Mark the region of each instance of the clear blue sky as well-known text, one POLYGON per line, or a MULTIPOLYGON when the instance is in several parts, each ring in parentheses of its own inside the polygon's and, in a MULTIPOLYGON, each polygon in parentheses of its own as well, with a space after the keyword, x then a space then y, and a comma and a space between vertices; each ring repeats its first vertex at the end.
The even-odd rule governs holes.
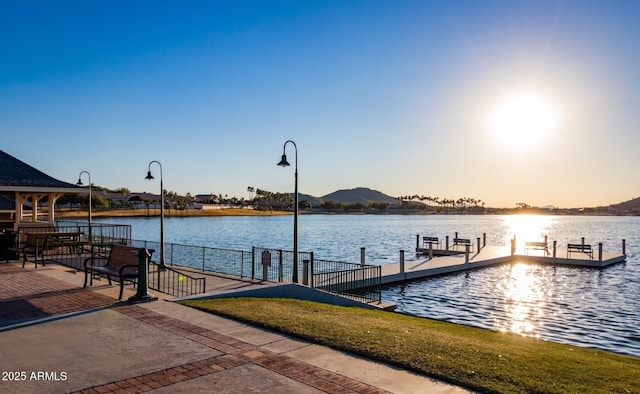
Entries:
MULTIPOLYGON (((639 196, 640 140, 640 2, 630 1, 21 1, 0 0, 0 149, 61 180, 75 183, 81 170, 89 170, 94 184, 111 188, 126 187, 134 191, 159 192, 159 182, 144 180, 150 160, 162 162, 165 189, 184 194, 214 193, 248 197, 247 186, 274 191, 293 191, 293 169, 276 166, 287 138, 297 142, 300 192, 320 196, 340 189, 364 186, 392 195, 419 194, 449 198, 470 197, 482 199, 489 206, 515 206, 515 202, 566 207, 594 206, 620 202, 639 196), (528 104, 501 118, 502 132, 486 119, 523 92, 533 93, 554 116, 541 125, 539 104, 528 104)), ((296 157, 290 144, 286 151, 292 164, 296 157)))

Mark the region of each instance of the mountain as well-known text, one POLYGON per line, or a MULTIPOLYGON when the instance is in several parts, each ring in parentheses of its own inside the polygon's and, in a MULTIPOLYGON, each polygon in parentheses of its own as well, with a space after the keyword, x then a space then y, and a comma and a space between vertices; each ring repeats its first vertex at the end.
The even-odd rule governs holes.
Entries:
POLYGON ((370 202, 381 202, 388 203, 391 205, 397 205, 399 204, 398 200, 381 192, 367 188, 357 187, 359 188, 339 190, 321 197, 320 199, 324 201, 328 200, 340 203, 362 203, 367 204, 370 202))
POLYGON ((640 197, 634 199, 620 203, 610 205, 609 208, 615 211, 620 212, 640 212, 640 197))

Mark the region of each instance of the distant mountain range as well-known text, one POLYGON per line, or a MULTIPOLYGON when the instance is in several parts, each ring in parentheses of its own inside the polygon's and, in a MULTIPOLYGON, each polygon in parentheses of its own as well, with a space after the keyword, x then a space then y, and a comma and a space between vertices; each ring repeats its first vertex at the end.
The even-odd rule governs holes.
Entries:
MULTIPOLYGON (((349 204, 356 203, 361 203, 368 204, 369 202, 380 203, 387 203, 391 206, 395 206, 400 205, 399 201, 395 198, 379 191, 364 187, 358 187, 356 188, 339 190, 321 197, 317 197, 306 194, 299 194, 299 201, 308 201, 314 206, 318 207, 325 201, 330 201, 349 204)), ((628 213, 640 212, 640 196, 638 198, 604 207, 595 207, 598 209, 605 209, 613 212, 628 213)))
POLYGON ((399 205, 399 201, 395 198, 378 191, 362 187, 358 187, 353 189, 347 189, 339 190, 321 197, 317 197, 306 194, 299 194, 299 201, 308 201, 314 206, 318 206, 325 201, 331 201, 341 203, 361 203, 368 204, 369 202, 380 203, 389 203, 389 205, 399 205))

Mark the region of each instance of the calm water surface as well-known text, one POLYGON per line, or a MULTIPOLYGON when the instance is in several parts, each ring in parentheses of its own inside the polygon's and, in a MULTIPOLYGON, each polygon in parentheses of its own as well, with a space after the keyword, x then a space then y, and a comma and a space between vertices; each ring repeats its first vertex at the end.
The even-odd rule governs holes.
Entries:
MULTIPOLYGON (((605 252, 621 252, 622 238, 627 240, 627 262, 600 270, 532 265, 517 262, 507 265, 384 287, 383 300, 397 304, 397 310, 415 315, 480 327, 519 333, 526 336, 640 356, 640 259, 637 252, 640 241, 640 217, 593 217, 508 215, 502 216, 474 216, 334 215, 301 215, 299 225, 299 250, 314 251, 317 258, 355 262, 360 262, 360 247, 365 247, 367 264, 383 264, 397 262, 401 248, 411 257, 415 246, 416 234, 443 237, 458 232, 460 237, 474 239, 486 232, 488 245, 508 246, 510 238, 516 235, 520 250, 525 241, 540 240, 547 234, 549 241, 557 240, 559 246, 579 242, 583 236, 588 244, 603 243, 605 252)), ((254 246, 292 250, 292 216, 275 216, 271 217, 227 217, 165 218, 165 242, 246 250, 254 246)), ((110 223, 132 224, 133 239, 159 240, 159 218, 111 218, 99 220, 110 223)))

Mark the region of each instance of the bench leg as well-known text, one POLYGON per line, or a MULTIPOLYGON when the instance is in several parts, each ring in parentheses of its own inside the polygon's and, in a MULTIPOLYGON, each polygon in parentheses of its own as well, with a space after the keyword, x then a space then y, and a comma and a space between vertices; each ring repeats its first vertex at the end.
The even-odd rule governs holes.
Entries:
POLYGON ((88 271, 85 269, 84 283, 83 288, 86 288, 87 286, 87 281, 88 271))
POLYGON ((124 278, 121 278, 120 283, 120 285, 119 298, 117 299, 121 300, 123 295, 124 278))

